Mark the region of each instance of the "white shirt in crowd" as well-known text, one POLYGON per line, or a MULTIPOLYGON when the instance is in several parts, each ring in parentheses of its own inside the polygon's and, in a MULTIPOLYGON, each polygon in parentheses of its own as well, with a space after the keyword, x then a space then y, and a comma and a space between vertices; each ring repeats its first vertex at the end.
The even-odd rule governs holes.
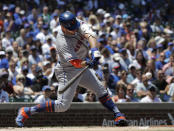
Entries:
POLYGON ((58 19, 57 21, 54 19, 52 19, 50 23, 50 27, 53 32, 54 27, 55 29, 58 24, 58 21, 57 23, 58 19))
POLYGON ((6 49, 7 47, 12 46, 12 44, 10 40, 5 37, 2 39, 2 47, 6 49))
POLYGON ((143 91, 147 91, 147 89, 145 85, 144 86, 143 82, 137 82, 135 88, 135 92, 143 91))
POLYGON ((9 102, 9 100, 8 93, 2 89, 0 89, 0 103, 4 103, 9 102))
POLYGON ((41 48, 42 48, 42 52, 44 55, 49 54, 50 54, 50 47, 55 47, 56 48, 55 44, 51 44, 51 45, 47 43, 44 43, 41 48))
POLYGON ((46 42, 46 35, 42 32, 38 33, 36 36, 36 38, 39 39, 42 44, 46 42))
POLYGON ((148 95, 144 97, 140 100, 140 102, 145 103, 150 103, 157 102, 161 102, 161 99, 157 97, 156 97, 153 99, 151 99, 148 95))
POLYGON ((40 95, 39 98, 38 96, 34 102, 35 103, 43 103, 51 99, 49 98, 45 98, 45 96, 44 95, 40 95))

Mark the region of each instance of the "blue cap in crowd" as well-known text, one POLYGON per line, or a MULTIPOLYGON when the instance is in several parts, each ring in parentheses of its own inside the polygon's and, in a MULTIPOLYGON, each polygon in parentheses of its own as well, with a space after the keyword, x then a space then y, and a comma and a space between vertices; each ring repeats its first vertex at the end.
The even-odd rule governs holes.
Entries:
POLYGON ((27 18, 25 17, 23 17, 22 20, 23 22, 27 22, 27 18))
POLYGON ((30 50, 36 50, 37 49, 35 45, 32 45, 30 48, 30 50))
POLYGON ((14 12, 16 6, 14 4, 10 4, 8 8, 9 13, 10 12, 14 12))
POLYGON ((27 22, 25 25, 24 23, 24 28, 29 28, 30 26, 27 22))
POLYGON ((1 60, 0 63, 0 69, 4 68, 7 69, 9 68, 9 64, 7 59, 5 58, 1 60))
POLYGON ((45 85, 44 87, 43 85, 42 91, 51 90, 50 86, 45 85))
POLYGON ((32 32, 28 32, 26 35, 26 39, 27 38, 33 37, 33 33, 32 32))
POLYGON ((174 45, 174 43, 173 42, 169 42, 168 45, 169 46, 174 45))
POLYGON ((48 30, 49 28, 49 27, 46 23, 45 26, 44 24, 42 28, 45 30, 48 30))

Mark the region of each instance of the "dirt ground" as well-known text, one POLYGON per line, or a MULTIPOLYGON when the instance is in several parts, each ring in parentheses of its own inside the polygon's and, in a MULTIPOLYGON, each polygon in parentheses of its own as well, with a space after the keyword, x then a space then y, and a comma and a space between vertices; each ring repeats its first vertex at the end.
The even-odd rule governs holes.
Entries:
POLYGON ((25 128, 27 127, 21 128, 17 128, 10 127, 6 128, 0 128, 0 131, 174 131, 174 127, 43 127, 25 128))

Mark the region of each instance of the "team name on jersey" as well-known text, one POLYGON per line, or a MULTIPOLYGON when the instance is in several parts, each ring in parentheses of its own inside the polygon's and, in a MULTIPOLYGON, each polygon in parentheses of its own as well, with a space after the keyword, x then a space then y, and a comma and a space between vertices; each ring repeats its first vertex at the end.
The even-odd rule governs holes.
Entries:
POLYGON ((81 42, 85 39, 81 36, 80 35, 80 40, 78 40, 76 45, 74 49, 75 52, 79 51, 80 48, 83 43, 81 42))

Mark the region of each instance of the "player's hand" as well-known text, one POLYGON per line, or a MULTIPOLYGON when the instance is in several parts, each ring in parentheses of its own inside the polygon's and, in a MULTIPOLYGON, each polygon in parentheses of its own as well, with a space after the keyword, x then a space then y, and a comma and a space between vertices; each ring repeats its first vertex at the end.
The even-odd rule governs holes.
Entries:
POLYGON ((91 61, 86 61, 86 66, 87 64, 89 68, 93 68, 94 67, 94 63, 91 61))
POLYGON ((88 59, 86 61, 86 65, 90 66, 89 67, 89 68, 93 68, 94 66, 98 65, 98 60, 94 60, 96 59, 92 60, 88 59))

